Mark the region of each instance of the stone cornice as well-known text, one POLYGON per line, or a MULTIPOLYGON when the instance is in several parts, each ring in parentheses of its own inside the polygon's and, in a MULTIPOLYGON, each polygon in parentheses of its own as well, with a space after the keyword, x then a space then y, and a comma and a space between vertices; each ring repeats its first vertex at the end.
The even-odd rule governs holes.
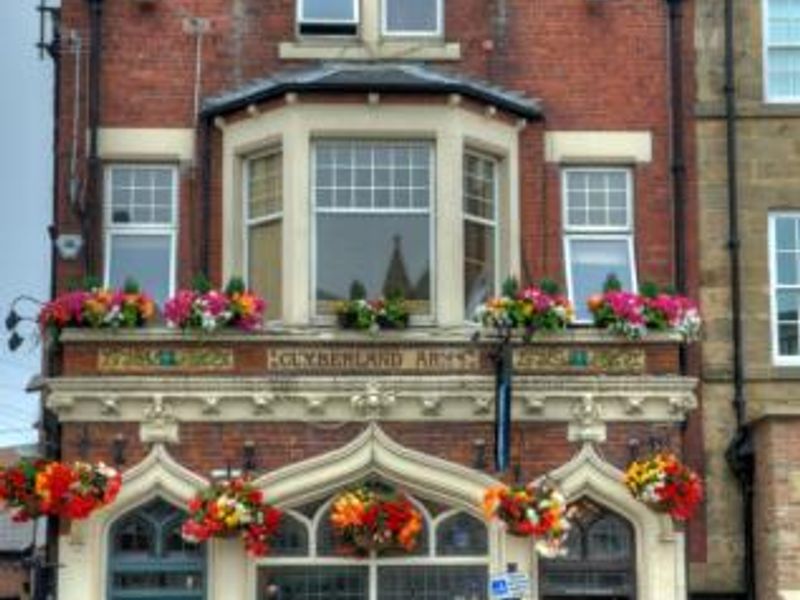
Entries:
MULTIPOLYGON (((317 326, 288 328, 280 327, 268 327, 262 331, 249 333, 235 330, 208 333, 193 331, 184 331, 163 327, 149 327, 137 329, 85 329, 67 328, 59 335, 63 344, 92 344, 112 342, 183 342, 212 344, 216 342, 243 344, 263 344, 276 341, 285 342, 350 342, 363 344, 378 343, 468 343, 476 333, 480 333, 482 341, 491 342, 493 331, 469 326, 453 328, 429 327, 417 327, 401 331, 385 331, 375 334, 317 326)), ((572 343, 589 344, 608 344, 638 346, 656 344, 677 344, 681 342, 680 334, 660 332, 651 332, 641 339, 634 341, 629 341, 622 337, 599 329, 588 327, 570 329, 560 332, 539 334, 534 337, 534 345, 568 344, 572 343)))
MULTIPOLYGON (((340 421, 363 420, 411 421, 424 420, 489 421, 493 419, 494 380, 490 376, 402 376, 301 377, 134 377, 58 378, 47 381, 46 404, 65 422, 98 421, 128 421, 164 424, 205 421, 340 421)), ((519 376, 514 379, 514 416, 519 421, 545 421, 570 423, 572 439, 597 439, 597 427, 611 421, 681 421, 696 405, 696 379, 666 375, 662 376, 519 376)))

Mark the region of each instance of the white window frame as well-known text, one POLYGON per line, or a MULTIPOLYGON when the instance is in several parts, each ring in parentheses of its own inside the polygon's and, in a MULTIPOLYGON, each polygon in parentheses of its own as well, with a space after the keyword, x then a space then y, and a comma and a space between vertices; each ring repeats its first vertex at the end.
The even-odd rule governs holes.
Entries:
MULTIPOLYGON (((252 220, 249 215, 250 181, 250 170, 252 162, 259 159, 282 154, 283 150, 280 146, 275 146, 246 157, 243 162, 242 199, 242 217, 243 225, 242 248, 243 276, 249 287, 250 265, 249 240, 251 227, 279 221, 283 227, 284 205, 283 189, 281 193, 281 210, 252 220)), ((282 314, 276 319, 270 319, 267 323, 276 323, 282 321, 282 314)), ((281 264, 281 293, 283 289, 283 280, 284 266, 281 264)), ((285 232, 281 231, 282 240, 285 232)), ((282 180, 285 174, 281 173, 282 180)))
POLYGON ((796 96, 779 96, 770 94, 769 77, 769 50, 777 48, 796 49, 800 50, 800 40, 795 44, 771 44, 769 37, 769 5, 771 0, 762 0, 762 80, 764 99, 766 103, 781 104, 795 104, 800 103, 800 95, 796 96))
MULTIPOLYGON (((637 265, 635 258, 634 239, 634 222, 635 224, 633 189, 633 168, 612 166, 607 167, 593 166, 582 167, 577 166, 561 168, 561 192, 564 265, 568 296, 574 306, 577 302, 572 278, 571 259, 571 241, 623 241, 627 243, 628 258, 631 268, 631 280, 632 292, 636 292, 638 288, 637 265), (575 172, 620 172, 626 175, 626 207, 627 223, 623 225, 580 225, 574 226, 569 224, 568 217, 568 188, 567 183, 568 175, 575 172)), ((576 323, 581 324, 589 323, 590 320, 576 318, 576 323)))
POLYGON ((779 325, 777 301, 777 295, 778 289, 800 289, 800 284, 791 285, 783 284, 778 284, 777 252, 776 239, 776 222, 782 218, 790 218, 800 222, 800 211, 782 211, 778 212, 770 212, 768 216, 768 227, 769 277, 770 281, 769 292, 770 310, 771 352, 773 364, 777 366, 800 366, 800 352, 796 355, 780 355, 779 338, 779 325))
POLYGON ((177 273, 177 239, 178 225, 180 221, 179 206, 179 179, 177 166, 171 164, 155 163, 111 163, 104 166, 104 186, 105 190, 104 215, 104 253, 103 280, 106 287, 110 285, 112 239, 116 236, 133 236, 154 235, 163 236, 168 235, 170 239, 170 280, 168 286, 168 297, 174 296, 175 292, 177 273), (112 195, 112 174, 114 170, 119 169, 139 170, 157 168, 170 170, 172 181, 171 207, 172 211, 172 224, 154 223, 114 223, 112 215, 113 208, 112 195))
POLYGON ((413 37, 426 38, 431 38, 442 37, 444 33, 444 0, 435 0, 437 9, 437 25, 435 31, 426 31, 404 30, 397 31, 388 29, 388 11, 387 2, 392 0, 381 0, 381 35, 387 38, 409 38, 413 37))
MULTIPOLYGON (((436 218, 437 214, 436 199, 437 174, 436 169, 436 159, 437 149, 435 141, 424 137, 410 138, 389 138, 360 135, 354 135, 342 138, 332 137, 315 137, 310 140, 310 190, 311 194, 310 209, 310 273, 309 300, 311 319, 313 324, 330 325, 335 321, 335 316, 327 314, 320 314, 317 309, 317 276, 318 272, 317 257, 317 188, 316 184, 317 166, 317 143, 341 141, 356 142, 423 143, 430 146, 429 167, 430 180, 429 185, 429 205, 426 210, 413 207, 382 209, 381 214, 427 214, 429 218, 429 258, 430 296, 429 301, 430 310, 427 314, 411 314, 411 325, 432 325, 436 319, 436 275, 437 271, 436 256, 436 218)), ((346 208, 324 207, 318 212, 334 214, 363 214, 363 208, 346 208)))
MULTIPOLYGON (((296 0, 296 28, 299 34, 301 25, 305 23, 334 24, 350 24, 355 25, 358 31, 360 28, 361 13, 360 6, 360 0, 349 0, 353 6, 353 13, 354 15, 352 19, 326 19, 320 18, 309 20, 304 17, 305 0, 296 0)), ((353 37, 348 35, 347 37, 353 37)))
MULTIPOLYGON (((493 288, 490 293, 496 295, 500 289, 500 259, 502 230, 500 220, 500 205, 501 199, 500 176, 500 161, 494 156, 468 147, 464 149, 462 161, 466 164, 466 157, 471 156, 483 160, 491 162, 494 169, 493 212, 493 219, 490 220, 469 214, 464 207, 466 196, 466 188, 462 192, 462 200, 461 204, 462 216, 462 224, 467 221, 492 228, 494 232, 494 275, 493 288)), ((466 234, 464 238, 462 253, 462 270, 466 265, 466 234)), ((473 315, 465 314, 465 322, 473 323, 472 319, 473 315)), ((466 179, 466 167, 463 171, 463 178, 466 179)), ((466 281, 464 281, 464 287, 466 292, 466 281)), ((466 311, 466 305, 462 308, 466 311)), ((463 303, 466 304, 466 297, 463 303)))
POLYGON ((486 554, 478 556, 436 556, 436 540, 437 530, 441 523, 452 516, 463 512, 470 515, 480 521, 480 517, 456 506, 445 511, 433 518, 424 505, 413 496, 409 496, 409 500, 422 515, 428 530, 428 549, 426 554, 403 557, 381 558, 373 556, 361 559, 331 556, 319 556, 317 546, 317 533, 322 518, 328 518, 333 498, 325 502, 310 519, 294 510, 284 510, 287 514, 305 526, 308 534, 308 554, 303 556, 282 557, 278 556, 270 556, 252 561, 255 576, 251 577, 252 584, 252 597, 257 598, 258 571, 260 567, 275 566, 310 566, 314 567, 335 566, 356 566, 366 568, 368 575, 369 596, 367 600, 378 600, 378 568, 388 566, 485 566, 488 580, 492 565, 490 531, 487 526, 487 540, 488 546, 486 554))

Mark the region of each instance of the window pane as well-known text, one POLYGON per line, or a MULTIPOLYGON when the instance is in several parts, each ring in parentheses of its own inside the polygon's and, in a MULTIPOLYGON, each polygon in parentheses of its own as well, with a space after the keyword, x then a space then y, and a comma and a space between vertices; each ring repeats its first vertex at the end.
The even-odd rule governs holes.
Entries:
POLYGON ((772 44, 783 44, 800 42, 800 2, 797 0, 769 0, 769 42, 772 44))
POLYGON ((484 522, 468 514, 462 512, 451 516, 441 522, 437 527, 436 554, 442 556, 480 556, 488 553, 488 536, 484 522))
POLYGON ((267 319, 279 319, 281 315, 282 281, 282 220, 276 220, 250 227, 248 239, 248 282, 251 289, 264 297, 268 303, 265 315, 267 319))
POLYGON ((302 566, 264 566, 258 568, 258 600, 364 600, 369 598, 369 566, 322 566, 304 565, 302 566))
POLYGON ((478 305, 485 301, 495 290, 495 227, 477 223, 469 220, 464 220, 464 254, 465 314, 467 318, 471 317, 478 305))
POLYGON ((630 530, 626 524, 613 516, 600 519, 591 526, 588 533, 587 556, 589 560, 618 560, 631 558, 632 554, 630 530))
POLYGON ((768 53, 768 73, 769 93, 770 97, 791 98, 800 96, 800 48, 769 48, 768 53))
POLYGON ((794 250, 798 249, 797 229, 798 219, 786 217, 775 219, 775 234, 776 246, 778 250, 794 250))
POLYGON ((170 225, 173 221, 173 198, 174 194, 173 169, 168 167, 141 168, 114 166, 111 170, 111 197, 109 203, 112 223, 125 224, 129 223, 146 224, 157 223, 170 225))
POLYGON ((795 322, 800 321, 798 314, 798 300, 800 300, 800 291, 792 290, 791 291, 783 290, 778 292, 777 296, 778 316, 779 321, 791 321, 795 322))
POLYGON ((114 552, 117 553, 151 554, 155 552, 155 533, 153 529, 149 524, 142 520, 137 518, 133 518, 116 526, 116 533, 114 539, 114 552))
POLYGON ((108 284, 112 287, 122 287, 127 278, 132 278, 159 303, 167 299, 170 293, 172 265, 172 236, 167 234, 161 235, 131 235, 111 234, 109 265, 109 279, 108 284))
POLYGON ((282 209, 282 156, 279 152, 271 155, 250 160, 248 174, 248 218, 253 219, 279 213, 282 209))
POLYGON ((287 556, 305 556, 309 554, 308 530, 302 522, 288 514, 284 514, 282 518, 278 531, 271 545, 271 555, 284 557, 287 556))
POLYGON ((303 20, 314 21, 351 21, 355 20, 355 0, 298 0, 302 2, 302 16, 303 20))
POLYGON ((782 356, 798 356, 798 328, 797 324, 782 324, 779 325, 778 333, 779 337, 779 354, 782 356))
POLYGON ((363 284, 370 298, 400 292, 407 299, 415 302, 411 305, 418 312, 428 312, 430 296, 430 245, 429 216, 425 214, 353 214, 319 213, 317 219, 317 300, 323 302, 349 298, 351 286, 357 282, 363 284))
POLYGON ((591 320, 591 315, 585 303, 591 295, 602 291, 603 285, 607 277, 612 274, 618 278, 622 285, 623 289, 632 290, 633 277, 629 254, 629 240, 593 240, 575 238, 568 240, 570 257, 569 276, 572 283, 573 301, 575 305, 576 315, 579 320, 591 320))
POLYGON ((437 600, 462 598, 473 600, 483 600, 487 598, 488 587, 487 568, 483 566, 412 566, 378 566, 378 595, 381 600, 437 600))
POLYGON ((391 32, 426 32, 435 33, 438 28, 438 8, 439 0, 386 0, 386 14, 387 30, 391 32))
POLYGON ((464 165, 464 212, 470 215, 489 220, 494 220, 496 212, 496 163, 492 160, 470 155, 466 155, 464 165))
POLYGON ((590 227, 624 229, 630 227, 629 201, 626 171, 616 170, 605 171, 568 171, 565 178, 565 194, 567 227, 590 227))
POLYGON ((779 284, 786 285, 793 285, 798 283, 798 253, 794 252, 777 252, 777 279, 779 284))

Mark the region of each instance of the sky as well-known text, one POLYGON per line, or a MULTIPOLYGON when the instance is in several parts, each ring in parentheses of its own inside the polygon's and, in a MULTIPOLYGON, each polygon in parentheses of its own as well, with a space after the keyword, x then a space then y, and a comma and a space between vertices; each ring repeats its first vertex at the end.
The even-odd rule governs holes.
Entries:
MULTIPOLYGON (((39 37, 39 18, 35 8, 40 0, 0 0, 0 130, 0 179, 3 183, 0 200, 3 209, 0 218, 0 446, 32 443, 37 440, 33 425, 39 417, 39 398, 37 394, 25 394, 24 388, 32 376, 40 372, 40 347, 29 340, 13 354, 7 346, 8 334, 4 323, 11 301, 22 293, 44 300, 49 295, 49 245, 46 228, 50 222, 52 167, 52 63, 48 57, 41 61, 35 45, 39 37)), ((30 303, 19 303, 19 314, 35 317, 37 308, 30 303)), ((21 333, 30 334, 33 329, 30 322, 19 325, 21 333)))

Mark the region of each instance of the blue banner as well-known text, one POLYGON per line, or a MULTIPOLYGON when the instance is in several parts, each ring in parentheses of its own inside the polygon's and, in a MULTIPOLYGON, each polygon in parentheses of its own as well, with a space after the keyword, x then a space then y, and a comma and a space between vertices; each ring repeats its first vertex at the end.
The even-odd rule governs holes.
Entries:
POLYGON ((495 471, 504 472, 508 469, 510 462, 511 432, 512 373, 512 355, 510 343, 504 343, 498 353, 495 364, 495 454, 495 471))

